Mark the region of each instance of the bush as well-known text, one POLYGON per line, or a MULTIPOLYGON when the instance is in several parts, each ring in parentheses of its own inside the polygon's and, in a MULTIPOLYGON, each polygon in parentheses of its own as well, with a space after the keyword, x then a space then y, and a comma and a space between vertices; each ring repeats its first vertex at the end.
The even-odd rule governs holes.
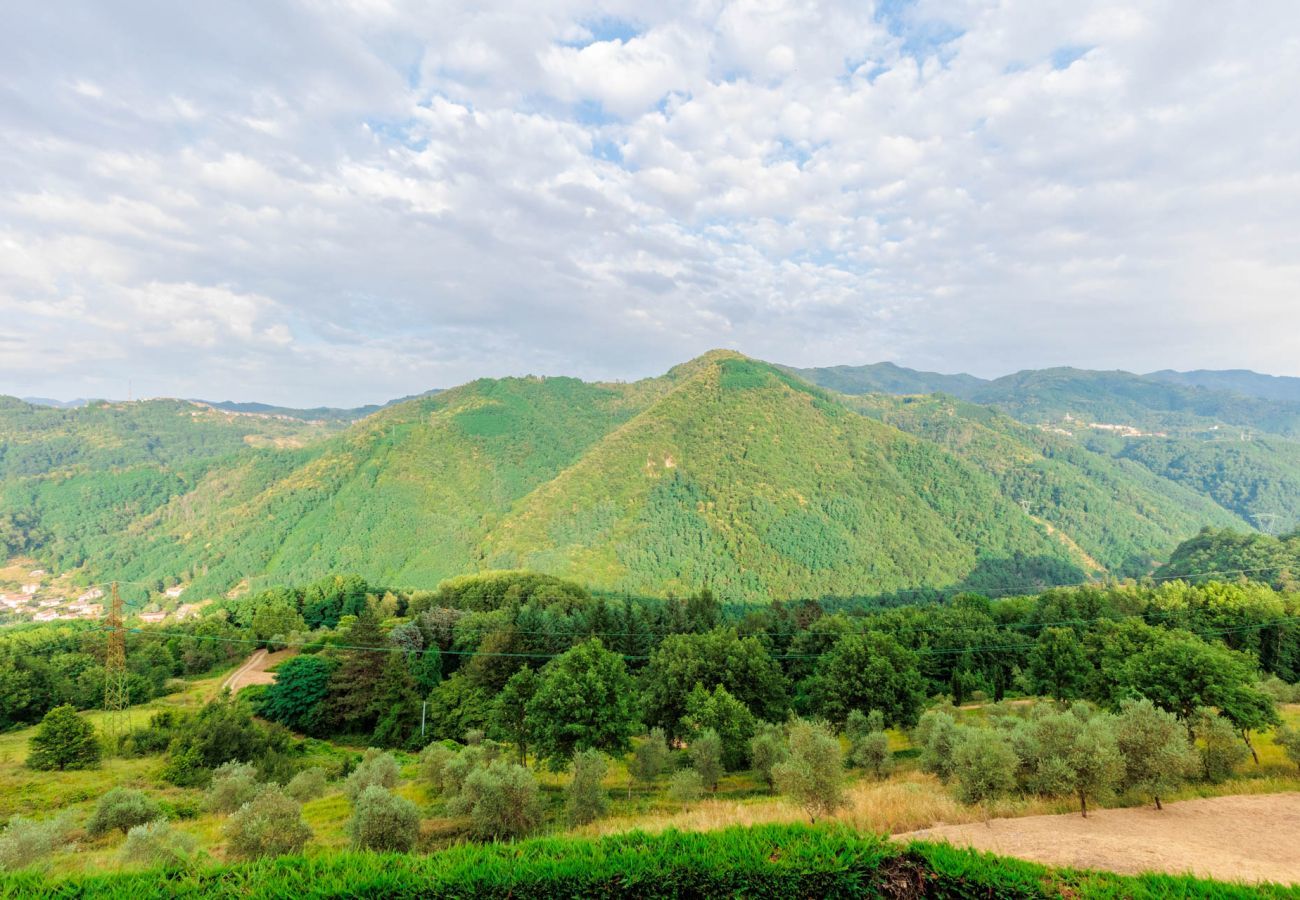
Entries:
POLYGON ((278 788, 269 786, 231 816, 225 825, 224 832, 228 845, 228 851, 232 856, 245 859, 299 853, 313 834, 302 818, 300 805, 288 797, 278 788))
POLYGON ((210 811, 222 814, 232 813, 251 800, 259 790, 256 768, 248 763, 227 762, 218 767, 213 774, 211 783, 205 795, 205 804, 210 811))
POLYGON ((953 769, 953 753, 958 741, 958 727, 954 718, 948 712, 932 710, 922 716, 914 733, 914 743, 921 748, 920 763, 923 770, 936 775, 946 782, 951 777, 953 769))
POLYGON ((982 728, 973 728, 966 731, 953 752, 953 772, 958 779, 957 797, 964 803, 982 803, 1006 794, 1015 786, 1019 760, 1007 737, 1002 731, 982 728))
POLYGON ((381 787, 371 785, 365 789, 357 799, 352 817, 348 824, 348 833, 356 847, 360 849, 389 852, 408 852, 418 840, 420 829, 420 816, 415 804, 381 787))
POLYGON ((780 789, 808 812, 811 820, 815 822, 818 816, 828 815, 842 804, 843 759, 839 741, 824 724, 800 720, 791 725, 789 743, 790 749, 789 758, 774 768, 774 776, 780 789))
POLYGON ((752 765, 755 774, 767 785, 769 792, 776 790, 773 768, 788 757, 788 748, 783 728, 773 723, 762 723, 750 743, 750 750, 752 765))
POLYGON ((444 790, 445 769, 448 762, 456 755, 454 751, 441 742, 435 742, 424 748, 419 757, 419 771, 421 779, 428 783, 432 790, 438 792, 444 790))
POLYGON ((119 828, 124 834, 133 827, 151 822, 161 817, 162 813, 158 803, 140 790, 117 787, 107 792, 100 800, 86 827, 87 832, 93 837, 97 837, 119 828))
POLYGON ((1300 767, 1300 730, 1284 725, 1276 729, 1274 736, 1274 743, 1281 748, 1290 761, 1300 767))
POLYGON ((39 770, 84 769, 98 764, 101 752, 94 726, 78 714, 72 705, 63 705, 52 708, 44 717, 37 731, 29 741, 28 767, 39 770))
POLYGON ((50 855, 66 842, 66 837, 71 828, 70 819, 65 813, 53 818, 39 821, 17 816, 11 818, 0 835, 0 871, 14 871, 32 865, 50 855))
POLYGON ((376 786, 389 790, 397 785, 400 774, 397 762, 391 754, 375 748, 369 748, 365 752, 362 760, 348 777, 344 785, 345 793, 354 804, 367 787, 376 786))
POLYGON ((605 755, 593 748, 575 755, 572 764, 572 779, 566 789, 566 809, 569 822, 573 825, 581 825, 589 823, 604 815, 608 806, 608 798, 602 784, 609 768, 605 755))
POLYGON ((442 775, 442 788, 444 795, 453 797, 459 793, 470 774, 478 769, 485 768, 498 758, 498 746, 491 743, 469 745, 451 756, 443 766, 442 775))
POLYGON ((320 797, 325 791, 327 782, 325 771, 318 767, 311 767, 297 773, 289 782, 285 789, 286 795, 301 803, 320 797))
POLYGON ((178 719, 177 714, 171 710, 164 710, 153 714, 146 727, 134 729, 123 739, 122 750, 125 755, 136 757, 163 753, 167 748, 174 734, 178 719))
POLYGON ((122 861, 152 867, 189 869, 197 863, 200 855, 196 838, 189 834, 176 830, 166 819, 158 819, 147 824, 135 826, 128 831, 126 839, 120 851, 122 861))
POLYGON ((1212 710, 1200 709, 1194 718, 1194 730, 1197 740, 1202 778, 1208 782, 1218 784, 1230 778, 1249 755, 1249 751, 1230 723, 1212 710))
POLYGON ((470 771, 458 793, 448 805, 453 815, 465 815, 470 818, 473 831, 480 837, 497 839, 522 836, 533 830, 541 822, 542 810, 537 783, 531 772, 519 765, 502 760, 495 760, 488 766, 470 771))
POLYGON ((669 798, 680 803, 691 803, 699 800, 704 791, 704 783, 699 773, 694 769, 683 769, 674 773, 669 782, 668 789, 669 798))
POLYGON ((628 792, 630 798, 633 779, 649 786, 662 773, 669 759, 669 749, 667 745, 665 731, 661 728, 653 728, 645 740, 636 745, 628 767, 630 778, 628 792))
POLYGON ((695 771, 699 773, 702 781, 712 792, 716 792, 723 770, 722 758, 723 750, 721 739, 717 733, 711 729, 704 729, 696 734, 688 748, 688 755, 695 771))
POLYGON ((877 779, 883 778, 892 769, 892 757, 887 734, 882 731, 872 731, 859 737, 852 745, 850 753, 850 760, 852 764, 861 768, 870 776, 877 779))

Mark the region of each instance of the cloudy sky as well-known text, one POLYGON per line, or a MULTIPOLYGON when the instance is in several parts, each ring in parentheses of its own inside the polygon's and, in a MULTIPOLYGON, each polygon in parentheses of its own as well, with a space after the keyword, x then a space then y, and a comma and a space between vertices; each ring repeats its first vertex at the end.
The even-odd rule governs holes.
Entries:
POLYGON ((718 345, 801 366, 879 361, 988 375, 1061 363, 1101 368, 1238 367, 1300 375, 1300 6, 1292 0, 1236 2, 1045 0, 586 2, 147 2, 11 3, 0 29, 0 393, 76 396, 158 395, 350 406, 489 375, 563 373, 592 378, 640 378, 718 345))

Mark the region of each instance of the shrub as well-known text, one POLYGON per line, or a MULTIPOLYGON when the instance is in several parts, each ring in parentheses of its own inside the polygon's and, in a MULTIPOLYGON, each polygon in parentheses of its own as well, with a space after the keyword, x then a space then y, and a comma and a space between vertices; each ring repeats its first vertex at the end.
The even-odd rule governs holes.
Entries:
POLYGON ((62 705, 53 708, 45 715, 37 731, 30 740, 27 764, 32 769, 45 770, 84 769, 98 764, 100 757, 100 748, 93 725, 78 714, 72 705, 62 705))
POLYGON ((131 756, 143 756, 162 753, 166 751, 175 731, 178 720, 177 714, 171 710, 163 710, 152 715, 147 726, 132 730, 123 740, 122 749, 125 754, 131 756))
POLYGON ((320 797, 326 789, 326 775, 323 769, 318 767, 311 767, 297 773, 289 782, 285 788, 286 795, 301 803, 320 797))
POLYGON ((488 766, 473 769, 467 776, 459 792, 449 804, 449 810, 455 815, 467 815, 471 820, 472 829, 478 836, 488 838, 508 838, 521 836, 533 830, 541 821, 542 812, 537 783, 531 772, 519 765, 502 760, 495 760, 488 766))
POLYGON ((472 772, 486 767, 498 758, 498 750, 495 744, 485 743, 465 747, 448 759, 443 768, 442 777, 442 789, 445 796, 454 796, 460 792, 466 780, 472 772))
POLYGON ((824 724, 800 720, 791 725, 789 743, 789 758, 774 768, 775 779, 782 792, 788 795, 808 812, 811 820, 815 822, 818 816, 828 815, 842 804, 843 759, 839 741, 824 724))
POLYGON ((956 796, 964 803, 981 803, 1006 794, 1015 786, 1017 768, 1019 761, 1006 735, 998 730, 976 728, 967 730, 953 752, 953 772, 959 780, 956 796))
POLYGON ((141 791, 127 788, 116 787, 107 792, 100 800, 86 827, 87 832, 93 837, 101 836, 115 829, 120 829, 124 833, 134 826, 149 823, 161 817, 161 809, 157 802, 141 791))
POLYGON ((948 712, 932 710, 922 716, 915 731, 914 742, 921 748, 920 763, 923 770, 936 775, 946 782, 951 777, 953 769, 953 752, 958 741, 958 727, 954 718, 948 712))
POLYGON ((1240 739, 1232 725, 1212 710, 1200 709, 1194 717, 1194 730, 1198 746, 1202 778, 1211 783, 1221 783, 1233 775, 1237 767, 1243 763, 1249 755, 1249 750, 1240 739))
POLYGON ((371 785, 366 788, 357 799, 352 817, 348 824, 348 832, 355 846, 361 849, 380 851, 407 852, 414 846, 419 836, 420 820, 418 811, 414 803, 381 787, 371 785))
POLYGON ((1300 730, 1289 726, 1281 726, 1275 731, 1274 742, 1282 749, 1289 760, 1300 767, 1300 730))
POLYGON ((129 831, 120 851, 121 861, 155 867, 188 869, 196 864, 200 856, 196 837, 176 829, 165 819, 157 819, 152 822, 132 827, 129 831))
POLYGON ((755 773, 767 786, 770 793, 775 790, 774 767, 786 759, 788 755, 788 748, 783 728, 773 723, 764 723, 759 726, 758 731, 751 740, 750 747, 752 766, 755 773))
POLYGON ((704 791, 704 783, 699 773, 694 769, 679 769, 669 780, 668 793, 669 798, 680 803, 691 803, 699 800, 704 791))
POLYGON ((721 739, 717 733, 711 729, 703 729, 693 738, 688 748, 688 755, 695 771, 699 773, 702 781, 712 792, 716 792, 719 781, 723 773, 722 755, 723 751, 721 739))
POLYGON ((850 759, 852 764, 861 768, 873 778, 883 778, 892 769, 892 758, 887 734, 882 731, 872 731, 856 739, 850 748, 850 759))
POLYGON ((569 822, 573 825, 581 825, 589 823, 604 815, 608 806, 608 798, 601 783, 608 772, 608 763, 603 753, 593 748, 574 755, 572 766, 572 779, 566 789, 566 809, 569 822))
POLYGON ((224 827, 229 853, 235 857, 248 859, 265 856, 274 856, 298 853, 312 836, 311 830, 302 819, 300 805, 288 797, 278 788, 269 786, 231 816, 224 827))
POLYGON ((664 771, 669 758, 669 749, 667 745, 665 731, 661 728, 653 728, 645 740, 636 745, 628 767, 630 777, 628 792, 630 797, 633 780, 649 785, 664 771))
POLYGON ((439 741, 435 742, 424 748, 419 757, 419 769, 420 777, 429 784, 434 791, 443 791, 445 782, 445 769, 447 764, 457 753, 439 741))
POLYGON ((229 814, 238 809, 253 798, 259 790, 256 767, 248 763, 228 762, 218 767, 213 773, 212 780, 205 796, 205 804, 210 811, 222 814, 229 814))
POLYGON ((397 762, 391 754, 375 748, 370 748, 365 751, 362 760, 347 778, 344 788, 349 800, 354 804, 367 787, 376 786, 390 790, 397 785, 400 773, 397 762))
POLYGON ((30 866, 55 852, 65 841, 70 828, 70 819, 65 813, 53 818, 39 821, 19 816, 11 818, 0 835, 0 871, 12 871, 30 866))
POLYGON ((1125 772, 1122 784, 1125 788, 1141 792, 1153 798, 1157 809, 1162 809, 1160 797, 1175 789, 1196 772, 1198 759, 1187 739, 1185 726, 1172 714, 1155 707, 1149 699, 1124 701, 1115 724, 1116 743, 1124 762, 1125 772))

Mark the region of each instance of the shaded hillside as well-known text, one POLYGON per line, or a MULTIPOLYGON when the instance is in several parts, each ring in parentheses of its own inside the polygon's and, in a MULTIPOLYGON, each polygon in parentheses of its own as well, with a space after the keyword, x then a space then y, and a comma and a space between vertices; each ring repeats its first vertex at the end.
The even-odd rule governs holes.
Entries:
POLYGON ((945 397, 892 398, 879 395, 855 399, 855 406, 864 413, 903 430, 942 445, 995 480, 1003 492, 1031 515, 1051 525, 1061 541, 1076 545, 1113 575, 1135 575, 1147 571, 1153 561, 1201 524, 1247 527, 1238 517, 1191 490, 1158 477, 1130 461, 1113 460, 1082 447, 1072 439, 1019 423, 996 410, 945 397))
POLYGON ((1300 531, 1279 538, 1256 533, 1245 533, 1224 529, 1218 530, 1207 528, 1178 546, 1161 572, 1162 576, 1184 577, 1194 581, 1209 580, 1252 580, 1266 582, 1281 590, 1293 591, 1300 590, 1300 531))

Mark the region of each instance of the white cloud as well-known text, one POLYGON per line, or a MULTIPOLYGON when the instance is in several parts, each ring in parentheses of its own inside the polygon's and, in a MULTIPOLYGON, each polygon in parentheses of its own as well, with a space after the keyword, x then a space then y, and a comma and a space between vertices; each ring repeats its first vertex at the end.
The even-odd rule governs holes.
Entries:
POLYGON ((68 348, 94 346, 119 374, 162 394, 235 396, 304 404, 365 402, 485 375, 538 371, 616 378, 649 374, 720 342, 772 359, 807 364, 884 359, 989 374, 1050 363, 1134 368, 1236 366, 1299 374, 1300 132, 1293 85, 1300 82, 1300 10, 1281 0, 1226 8, 1173 3, 924 0, 882 17, 867 5, 749 0, 654 5, 568 0, 441 7, 393 2, 223 4, 205 11, 18 8, 0 39, 0 312, 0 393, 123 393, 68 348))

